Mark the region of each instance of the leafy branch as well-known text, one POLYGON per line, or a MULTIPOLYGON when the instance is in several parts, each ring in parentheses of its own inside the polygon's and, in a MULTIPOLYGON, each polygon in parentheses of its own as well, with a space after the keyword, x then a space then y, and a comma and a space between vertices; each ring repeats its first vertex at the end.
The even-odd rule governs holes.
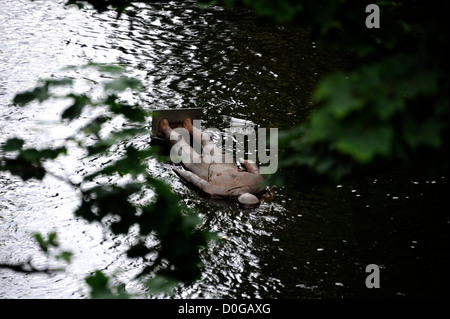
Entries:
POLYGON ((0 263, 0 269, 6 269, 14 271, 14 272, 30 274, 45 274, 50 275, 57 272, 61 272, 61 269, 42 268, 38 268, 34 267, 31 263, 31 260, 28 261, 24 263, 12 264, 4 263, 0 263))
MULTIPOLYGON (((32 179, 42 180, 47 175, 55 176, 75 189, 80 196, 80 204, 74 212, 76 216, 92 223, 100 223, 111 233, 117 235, 127 235, 131 227, 138 226, 138 238, 135 244, 130 246, 127 253, 129 258, 141 258, 147 265, 138 278, 145 281, 154 278, 150 287, 159 286, 162 281, 156 278, 163 276, 167 282, 179 282, 190 283, 200 276, 201 261, 199 248, 205 246, 212 235, 200 228, 201 221, 194 212, 181 205, 178 197, 172 193, 170 186, 150 174, 147 167, 148 157, 158 156, 152 147, 137 147, 134 143, 134 138, 148 133, 146 126, 151 113, 137 105, 131 105, 119 102, 118 93, 127 90, 138 90, 143 86, 139 80, 121 75, 123 70, 115 66, 91 64, 82 68, 93 68, 100 72, 107 73, 113 78, 103 84, 104 96, 95 100, 89 94, 69 93, 58 96, 53 87, 70 87, 74 81, 68 78, 44 80, 33 89, 16 95, 13 102, 22 107, 33 101, 43 102, 49 99, 71 99, 72 103, 61 113, 61 121, 67 123, 79 120, 88 109, 102 108, 104 114, 89 119, 88 123, 74 134, 66 138, 61 146, 41 149, 26 147, 26 141, 18 137, 10 138, 1 146, 0 161, 0 171, 6 171, 21 178, 25 181, 32 179), (99 168, 85 175, 80 183, 74 183, 68 179, 59 177, 48 169, 45 163, 66 155, 74 144, 83 150, 87 157, 82 160, 89 162, 113 153, 115 157, 99 168), (105 127, 119 115, 127 120, 126 125, 108 134, 104 133, 105 127), (142 197, 152 189, 155 195, 145 200, 135 200, 142 197), (153 245, 149 244, 148 237, 156 238, 157 244, 153 245), (148 255, 157 256, 149 260, 148 255)), ((95 288, 104 291, 105 280, 98 279, 105 274, 96 273, 87 279, 87 284, 92 284, 92 296, 96 296, 95 288)), ((39 235, 34 236, 41 248, 46 253, 55 243, 52 233, 46 241, 39 235)), ((27 265, 10 265, 9 269, 27 270, 37 270, 27 265)), ((59 258, 70 259, 67 254, 60 254, 59 258)))
MULTIPOLYGON (((57 240, 57 236, 56 232, 52 232, 48 234, 47 239, 39 233, 35 233, 33 236, 40 248, 43 253, 49 258, 53 258, 57 260, 62 260, 70 264, 73 253, 69 251, 59 249, 59 244, 57 240), (55 252, 51 249, 58 249, 58 251, 55 252)), ((22 263, 13 264, 7 263, 0 263, 0 269, 8 269, 17 272, 31 274, 45 274, 50 275, 64 270, 61 268, 38 268, 32 265, 31 260, 27 260, 26 262, 22 263)))

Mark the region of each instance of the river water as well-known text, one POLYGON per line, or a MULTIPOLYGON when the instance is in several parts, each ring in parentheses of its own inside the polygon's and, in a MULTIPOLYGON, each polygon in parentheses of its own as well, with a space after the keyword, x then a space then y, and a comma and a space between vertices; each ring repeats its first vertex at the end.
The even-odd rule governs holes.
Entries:
MULTIPOLYGON (((112 12, 97 14, 93 10, 64 9, 63 1, 0 0, 0 143, 15 135, 26 139, 27 145, 40 147, 57 143, 75 129, 56 122, 63 107, 54 101, 42 104, 33 103, 25 108, 14 107, 12 100, 16 93, 33 87, 39 78, 57 77, 63 67, 91 62, 120 64, 126 68, 127 74, 141 79, 146 87, 145 91, 124 97, 149 109, 203 107, 203 126, 225 129, 229 116, 254 122, 263 127, 287 128, 304 120, 310 113, 310 97, 317 80, 329 72, 351 68, 352 60, 347 55, 318 50, 306 31, 297 27, 277 26, 258 21, 246 10, 238 9, 231 11, 216 7, 201 9, 193 2, 173 2, 166 4, 143 5, 132 21, 125 13, 118 21, 112 12)), ((176 289, 176 298, 294 298, 427 297, 447 295, 449 257, 448 252, 448 180, 445 176, 435 180, 417 179, 395 171, 347 182, 322 192, 314 190, 304 193, 286 185, 273 187, 274 196, 255 210, 242 210, 232 202, 208 200, 183 185, 171 171, 174 165, 149 159, 149 169, 154 175, 168 181, 187 205, 197 210, 205 225, 224 238, 202 251, 205 267, 201 280, 190 286, 176 289), (381 289, 367 289, 365 267, 370 264, 379 265, 381 275, 381 289)), ((51 177, 26 183, 3 172, 0 176, 0 263, 22 263, 31 259, 36 267, 54 266, 39 251, 31 236, 35 232, 57 231, 61 245, 75 253, 75 258, 64 273, 49 275, 30 275, 0 269, 0 298, 86 298, 89 292, 83 278, 97 268, 124 281, 131 292, 141 292, 138 285, 129 280, 139 267, 139 263, 122 256, 131 238, 111 236, 99 225, 90 225, 74 217, 73 212, 79 202, 72 188, 51 177)), ((52 170, 75 179, 89 169, 76 152, 53 165, 52 170)), ((73 75, 76 79, 96 82, 99 75, 76 71, 73 75)))

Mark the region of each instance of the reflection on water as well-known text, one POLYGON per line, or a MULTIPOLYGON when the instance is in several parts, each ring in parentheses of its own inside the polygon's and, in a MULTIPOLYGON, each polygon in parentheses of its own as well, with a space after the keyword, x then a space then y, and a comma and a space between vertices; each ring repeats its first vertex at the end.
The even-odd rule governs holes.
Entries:
MULTIPOLYGON (((129 75, 140 78, 146 84, 146 91, 122 97, 150 108, 203 107, 203 127, 225 128, 229 116, 252 121, 264 127, 287 128, 305 119, 310 113, 310 94, 318 79, 329 71, 349 68, 347 56, 318 51, 305 30, 261 24, 246 10, 227 11, 217 7, 201 10, 192 2, 144 5, 132 21, 125 15, 118 21, 112 13, 96 14, 90 11, 74 11, 69 14, 60 1, 0 1, 0 142, 17 135, 26 138, 30 145, 52 145, 75 129, 55 124, 62 106, 52 102, 43 105, 33 104, 23 110, 10 103, 16 93, 32 87, 38 79, 57 75, 62 67, 90 62, 118 63, 125 66, 129 75)), ((204 227, 218 233, 223 238, 203 251, 205 266, 202 279, 191 287, 180 287, 174 296, 192 298, 291 298, 440 295, 443 287, 433 279, 448 280, 443 270, 448 266, 448 257, 440 258, 448 248, 448 219, 440 205, 444 195, 440 190, 449 183, 446 179, 419 182, 388 175, 342 185, 323 194, 302 193, 288 186, 275 188, 274 199, 264 201, 258 209, 245 211, 232 202, 207 200, 181 183, 172 172, 174 165, 149 159, 149 168, 153 174, 168 181, 187 205, 197 210, 204 221, 204 227), (378 263, 383 274, 382 285, 386 289, 375 292, 364 287, 365 265, 378 263), (437 217, 428 220, 430 213, 437 217)), ((79 202, 72 189, 53 178, 25 184, 3 172, 0 176, 0 262, 23 262, 32 257, 36 266, 46 266, 47 262, 31 239, 31 232, 58 230, 63 247, 73 250, 76 257, 66 274, 34 276, 0 270, 0 297, 20 297, 77 298, 88 296, 83 279, 94 268, 110 272, 121 268, 119 279, 125 282, 143 265, 120 256, 134 237, 113 237, 97 225, 89 225, 73 217, 72 212, 79 202)), ((79 178, 101 162, 83 163, 75 151, 51 168, 57 172, 79 178)), ((99 81, 98 75, 80 72, 72 74, 76 79, 99 81)), ((139 286, 129 283, 127 289, 139 292, 139 286)), ((146 146, 150 138, 141 138, 138 143, 146 146)))

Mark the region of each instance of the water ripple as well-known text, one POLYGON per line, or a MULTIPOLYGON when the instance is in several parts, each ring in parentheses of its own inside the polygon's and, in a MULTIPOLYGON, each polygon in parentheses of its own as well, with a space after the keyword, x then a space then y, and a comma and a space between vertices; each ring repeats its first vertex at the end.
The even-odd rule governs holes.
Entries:
MULTIPOLYGON (((90 10, 68 12, 62 5, 65 1, 34 2, 27 0, 10 1, 0 0, 0 120, 0 143, 16 134, 26 139, 30 146, 53 145, 75 130, 75 127, 55 124, 64 105, 59 103, 33 104, 25 109, 14 106, 11 101, 15 94, 34 86, 38 78, 57 76, 62 67, 90 62, 119 63, 125 67, 128 75, 140 78, 147 88, 144 92, 122 98, 136 101, 148 109, 198 107, 204 108, 204 126, 223 129, 225 116, 239 117, 267 127, 286 128, 303 120, 309 112, 311 91, 319 76, 338 64, 331 55, 327 65, 322 63, 304 31, 298 29, 284 30, 272 25, 261 25, 245 10, 228 11, 215 6, 202 10, 193 2, 173 2, 161 4, 139 5, 142 9, 133 17, 124 13, 119 21, 113 13, 98 14, 90 10)), ((0 298, 78 298, 88 296, 83 277, 96 268, 112 271, 117 268, 134 272, 143 264, 124 258, 121 253, 134 241, 133 234, 126 238, 105 234, 100 226, 90 225, 75 218, 72 213, 79 201, 74 191, 54 179, 47 178, 40 182, 30 182, 25 185, 18 180, 2 172, 0 179, 0 262, 22 262, 32 257, 37 266, 45 265, 45 260, 31 239, 30 233, 57 230, 61 235, 61 242, 73 251, 77 257, 69 268, 67 276, 35 277, 0 270, 0 298)), ((272 202, 264 202, 260 208, 249 211, 241 210, 235 202, 208 200, 184 186, 172 172, 174 165, 149 159, 149 170, 156 176, 168 181, 186 204, 199 212, 206 228, 218 233, 223 238, 203 250, 205 267, 201 280, 192 286, 179 288, 174 296, 194 298, 265 298, 277 296, 285 284, 278 278, 281 261, 285 267, 293 263, 281 255, 280 262, 273 257, 290 245, 296 247, 297 243, 284 243, 279 234, 289 227, 299 227, 299 219, 292 216, 282 194, 272 202)), ((102 157, 89 163, 81 160, 83 154, 72 152, 52 168, 59 173, 67 172, 75 181, 108 160, 102 157)), ((99 75, 78 71, 71 75, 77 80, 101 82, 99 75)), ((136 141, 138 147, 146 147, 150 140, 146 137, 136 141)), ((88 86, 79 89, 94 90, 88 86)))

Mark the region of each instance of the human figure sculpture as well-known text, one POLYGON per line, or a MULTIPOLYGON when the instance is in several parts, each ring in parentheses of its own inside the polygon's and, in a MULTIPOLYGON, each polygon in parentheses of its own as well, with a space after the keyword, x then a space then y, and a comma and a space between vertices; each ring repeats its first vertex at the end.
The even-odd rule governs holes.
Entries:
POLYGON ((245 169, 239 168, 231 155, 217 147, 211 139, 208 133, 202 132, 192 125, 192 118, 186 118, 183 122, 183 128, 186 129, 193 138, 200 142, 202 149, 202 154, 198 154, 186 141, 181 134, 171 128, 167 119, 160 120, 158 127, 158 136, 162 137, 169 141, 172 145, 172 152, 180 156, 182 164, 187 170, 174 169, 175 173, 180 176, 183 180, 195 186, 212 198, 237 198, 239 204, 243 207, 248 208, 259 206, 259 200, 254 194, 260 193, 264 190, 263 177, 259 172, 259 168, 254 161, 240 159, 239 161, 245 169))

